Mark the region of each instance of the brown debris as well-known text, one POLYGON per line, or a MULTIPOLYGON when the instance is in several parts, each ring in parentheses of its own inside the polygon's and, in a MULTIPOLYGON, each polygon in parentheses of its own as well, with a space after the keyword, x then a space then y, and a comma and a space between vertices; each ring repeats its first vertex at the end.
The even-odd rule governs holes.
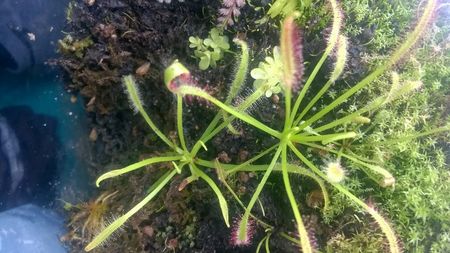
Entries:
POLYGON ((232 159, 231 159, 225 151, 223 151, 219 153, 217 157, 220 162, 225 163, 230 163, 232 159))

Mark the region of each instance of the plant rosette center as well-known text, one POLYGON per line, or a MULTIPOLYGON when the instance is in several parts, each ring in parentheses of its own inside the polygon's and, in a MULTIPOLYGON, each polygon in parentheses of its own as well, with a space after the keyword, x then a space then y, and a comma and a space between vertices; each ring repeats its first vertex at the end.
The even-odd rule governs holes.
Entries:
POLYGON ((280 138, 281 144, 286 144, 291 141, 293 136, 299 131, 299 127, 295 127, 293 128, 289 128, 287 129, 282 133, 280 138))
POLYGON ((187 163, 189 164, 194 163, 194 158, 189 152, 185 152, 185 150, 182 155, 183 155, 180 161, 183 163, 187 163))

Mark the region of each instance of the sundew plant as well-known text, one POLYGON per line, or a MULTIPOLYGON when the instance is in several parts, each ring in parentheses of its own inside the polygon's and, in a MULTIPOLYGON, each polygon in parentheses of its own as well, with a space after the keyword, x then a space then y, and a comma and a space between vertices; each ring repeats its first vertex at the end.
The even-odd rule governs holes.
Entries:
MULTIPOLYGON (((218 100, 196 84, 188 69, 177 60, 165 70, 164 79, 167 88, 176 95, 177 105, 177 123, 178 143, 167 137, 153 122, 146 112, 136 83, 131 75, 124 77, 123 81, 133 108, 142 115, 149 126, 170 150, 164 155, 147 159, 117 170, 110 171, 97 178, 97 186, 104 180, 121 175, 154 163, 170 162, 172 165, 163 176, 152 185, 147 196, 125 214, 106 227, 91 243, 86 246, 86 251, 90 251, 100 244, 152 199, 168 184, 175 175, 187 171, 189 174, 178 187, 180 191, 193 181, 204 180, 217 196, 225 224, 230 227, 228 205, 221 190, 207 171, 216 170, 220 181, 231 192, 235 199, 243 208, 243 214, 236 225, 234 242, 238 245, 248 244, 252 236, 249 224, 255 221, 266 229, 268 234, 263 240, 268 244, 272 227, 251 213, 272 172, 281 172, 285 190, 296 224, 298 239, 282 232, 283 237, 298 244, 301 252, 313 252, 317 250, 317 246, 305 226, 291 182, 291 176, 299 174, 310 177, 318 183, 324 197, 324 211, 328 209, 329 198, 324 182, 346 196, 348 200, 370 215, 378 225, 385 236, 388 243, 390 252, 402 252, 392 225, 371 205, 354 195, 342 184, 346 177, 345 163, 350 162, 356 165, 365 173, 382 187, 395 187, 395 178, 388 170, 358 154, 356 150, 352 150, 351 141, 365 142, 358 129, 370 124, 369 113, 379 109, 405 94, 411 93, 420 87, 420 82, 415 80, 400 82, 396 73, 392 72, 392 84, 389 92, 375 97, 364 106, 343 116, 329 116, 333 111, 401 61, 407 60, 407 56, 431 23, 438 5, 437 0, 430 0, 423 4, 420 10, 421 15, 412 31, 406 36, 403 42, 386 61, 360 81, 352 86, 316 112, 311 111, 329 89, 341 76, 347 60, 347 39, 341 32, 343 16, 339 3, 335 0, 328 0, 333 14, 333 20, 331 32, 327 40, 327 46, 323 54, 308 76, 304 78, 304 65, 302 51, 302 34, 296 23, 297 13, 287 16, 281 26, 281 35, 279 48, 282 68, 279 82, 263 82, 248 96, 237 105, 232 103, 243 86, 248 73, 249 57, 249 49, 244 41, 236 39, 233 41, 240 46, 242 51, 236 73, 225 101, 218 100), (208 141, 223 130, 232 129, 231 124, 236 119, 244 122, 266 134, 268 138, 275 138, 278 142, 241 164, 222 164, 217 160, 202 159, 201 151, 208 148, 208 141), (183 100, 184 96, 193 96, 207 101, 220 109, 201 136, 191 147, 185 140, 183 122, 183 100), (276 129, 259 121, 247 113, 247 109, 273 89, 273 83, 280 85, 285 107, 283 129, 276 129), (241 171, 261 173, 262 177, 249 202, 244 204, 227 184, 227 177, 241 171), (335 59, 334 69, 329 73, 329 80, 324 84, 317 81, 316 77, 327 58, 333 55, 335 59), (310 149, 324 150, 335 157, 324 164, 311 159, 310 149), (308 100, 307 92, 312 90, 311 87, 317 88, 317 92, 308 100), (271 162, 267 164, 256 163, 264 159, 271 162)), ((450 130, 449 125, 423 132, 418 132, 403 138, 415 138, 450 130)))

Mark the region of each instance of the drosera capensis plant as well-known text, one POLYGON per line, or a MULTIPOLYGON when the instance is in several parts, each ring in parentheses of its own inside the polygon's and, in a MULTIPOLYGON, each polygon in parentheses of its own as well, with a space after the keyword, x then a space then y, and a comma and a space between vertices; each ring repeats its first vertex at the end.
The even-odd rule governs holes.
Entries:
MULTIPOLYGON (((183 97, 180 93, 176 96, 177 104, 177 125, 179 144, 174 142, 157 127, 145 110, 139 90, 138 85, 132 76, 124 76, 123 82, 130 104, 134 111, 142 116, 150 128, 170 150, 163 156, 154 157, 137 162, 120 169, 109 171, 98 177, 96 181, 97 188, 105 180, 119 176, 155 163, 171 163, 172 167, 151 186, 147 196, 126 213, 114 221, 102 231, 85 247, 85 251, 90 251, 100 245, 129 219, 133 215, 154 198, 171 180, 176 174, 180 174, 185 168, 189 168, 191 175, 185 178, 177 188, 181 191, 189 184, 199 179, 204 180, 217 196, 225 224, 230 227, 228 205, 221 191, 214 181, 204 172, 202 168, 219 167, 213 165, 214 163, 198 158, 198 153, 203 149, 207 150, 206 143, 225 128, 232 129, 230 124, 236 118, 221 111, 215 116, 198 141, 189 149, 183 131, 183 97)), ((241 40, 235 38, 234 42, 241 47, 242 51, 237 71, 228 93, 226 104, 230 106, 234 97, 238 95, 248 73, 249 51, 247 44, 241 40)), ((164 80, 168 89, 172 90, 180 85, 190 85, 195 86, 195 82, 191 79, 190 72, 176 60, 172 65, 167 68, 164 75, 164 80)), ((260 88, 237 107, 240 110, 245 110, 265 94, 266 90, 260 88)), ((312 174, 299 169, 296 173, 316 179, 325 192, 323 182, 312 174)), ((263 152, 257 156, 240 165, 240 167, 245 167, 267 153, 263 152)), ((269 229, 274 229, 270 225, 254 217, 259 223, 269 229)), ((234 166, 234 170, 226 171, 227 175, 237 172, 239 168, 234 166)), ((284 237, 295 240, 286 233, 281 233, 284 237)), ((233 194, 238 199, 232 189, 227 187, 233 194)))
MULTIPOLYGON (((356 164, 382 187, 394 187, 395 179, 391 173, 381 166, 351 152, 351 148, 344 144, 353 139, 365 140, 354 131, 333 131, 336 127, 351 123, 370 124, 370 119, 364 116, 370 111, 377 110, 394 99, 406 93, 410 93, 418 87, 417 82, 412 81, 402 85, 394 81, 391 90, 388 94, 379 96, 365 106, 343 117, 333 119, 328 123, 322 123, 328 119, 324 117, 330 112, 392 68, 408 55, 433 19, 438 2, 434 0, 430 0, 423 4, 422 13, 413 30, 406 37, 403 43, 392 54, 385 63, 381 65, 355 85, 336 98, 329 104, 308 118, 306 114, 340 76, 345 66, 347 41, 340 30, 343 21, 342 12, 337 1, 330 0, 334 16, 332 30, 324 53, 301 89, 293 105, 291 101, 293 96, 292 90, 299 86, 303 69, 303 64, 301 54, 301 37, 295 22, 295 14, 287 17, 282 26, 280 47, 284 70, 282 84, 285 101, 285 123, 282 131, 276 130, 252 117, 244 111, 221 102, 201 89, 188 84, 181 84, 177 82, 168 89, 178 95, 191 95, 198 96, 209 101, 227 113, 280 140, 272 152, 266 152, 273 156, 270 164, 265 165, 264 174, 250 201, 246 207, 240 223, 239 234, 239 240, 246 241, 249 218, 252 210, 258 198, 272 171, 281 168, 285 188, 296 222, 302 252, 311 252, 315 251, 302 220, 302 216, 291 187, 288 154, 293 154, 307 167, 314 173, 326 181, 350 200, 368 213, 375 220, 388 241, 390 252, 402 252, 398 240, 389 222, 372 207, 354 195, 341 184, 342 178, 336 180, 325 173, 307 157, 308 147, 324 150, 336 155, 338 161, 346 159, 356 164), (336 54, 336 63, 329 79, 309 102, 306 106, 302 107, 307 92, 326 59, 330 56, 334 50, 336 54)), ((415 134, 409 138, 415 138, 440 132, 449 131, 449 125, 429 131, 415 134)), ((236 165, 239 169, 227 166, 231 170, 257 171, 260 165, 248 165, 244 167, 236 165)), ((205 161, 201 164, 214 168, 214 166, 205 161)))
MULTIPOLYGON (((437 6, 437 0, 429 0, 423 6, 422 14, 414 29, 388 59, 365 78, 336 98, 327 106, 310 116, 309 111, 341 75, 345 65, 347 40, 341 33, 343 18, 338 1, 329 0, 333 14, 333 24, 325 51, 304 84, 301 83, 303 72, 302 37, 295 21, 296 15, 290 15, 283 22, 281 32, 280 49, 283 67, 281 85, 285 100, 285 117, 283 129, 277 130, 263 123, 246 113, 246 109, 267 93, 269 87, 261 86, 237 105, 232 105, 231 101, 238 93, 244 82, 248 67, 248 49, 244 41, 236 40, 242 49, 239 67, 226 101, 222 102, 212 96, 206 91, 196 86, 188 69, 177 60, 165 70, 164 80, 167 88, 176 95, 177 105, 177 125, 179 144, 175 143, 163 134, 153 122, 146 112, 135 81, 131 76, 124 77, 124 83, 133 108, 142 115, 149 126, 168 147, 170 151, 164 156, 150 158, 117 170, 110 171, 99 177, 97 186, 104 180, 121 175, 154 163, 169 162, 173 165, 163 176, 152 185, 147 196, 129 211, 104 229, 85 249, 89 251, 99 245, 134 214, 155 197, 162 188, 176 175, 188 168, 191 174, 179 185, 179 191, 198 179, 204 180, 211 188, 218 198, 225 224, 230 226, 227 202, 220 189, 204 170, 209 168, 218 171, 219 179, 229 191, 234 192, 226 183, 227 176, 240 171, 250 171, 264 174, 247 206, 235 194, 231 194, 245 211, 239 221, 236 232, 238 241, 248 241, 249 222, 256 221, 266 229, 267 234, 263 241, 268 245, 273 228, 256 217, 252 211, 271 173, 275 171, 281 172, 287 197, 290 203, 295 220, 299 240, 282 233, 283 237, 298 244, 303 252, 312 252, 316 251, 303 220, 291 184, 290 175, 299 174, 313 178, 320 186, 324 194, 326 211, 328 200, 324 181, 346 196, 352 202, 367 212, 379 225, 389 244, 390 252, 402 252, 392 226, 372 207, 351 193, 341 182, 346 180, 345 170, 340 181, 330 177, 334 174, 323 172, 308 155, 308 147, 324 150, 336 156, 335 165, 344 166, 346 159, 360 166, 362 170, 384 187, 394 186, 395 178, 385 168, 351 152, 350 146, 344 144, 351 140, 361 138, 356 131, 339 130, 338 126, 346 125, 350 122, 358 122, 362 125, 370 123, 370 119, 365 117, 366 113, 380 108, 402 94, 413 91, 415 85, 400 85, 394 81, 392 92, 376 98, 366 106, 343 117, 333 119, 328 123, 324 123, 328 118, 323 117, 362 89, 366 87, 405 57, 417 42, 432 19, 437 6), (254 157, 241 164, 221 164, 216 160, 212 161, 201 159, 198 154, 202 149, 207 149, 207 142, 230 125, 236 118, 279 140, 277 144, 261 152, 254 157), (183 96, 197 96, 217 106, 220 110, 195 144, 191 147, 186 141, 183 131, 183 96), (304 107, 303 102, 307 92, 325 61, 333 52, 336 52, 336 63, 329 80, 304 107), (270 157, 271 163, 256 165, 252 163, 264 157, 270 157), (296 89, 300 91, 293 102, 296 89), (299 160, 287 159, 293 155, 299 160)), ((447 126, 426 132, 416 134, 410 138, 415 138, 450 130, 447 126)))

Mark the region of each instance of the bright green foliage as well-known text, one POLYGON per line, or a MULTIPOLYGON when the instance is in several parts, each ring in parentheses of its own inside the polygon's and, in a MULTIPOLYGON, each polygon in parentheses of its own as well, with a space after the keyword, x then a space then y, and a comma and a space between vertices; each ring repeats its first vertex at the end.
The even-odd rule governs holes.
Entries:
MULTIPOLYGON (((352 143, 354 152, 386 166, 396 178, 395 190, 379 191, 375 185, 363 184, 364 179, 355 172, 345 185, 358 195, 372 198, 389 218, 394 226, 406 252, 450 252, 450 206, 450 176, 445 158, 450 138, 448 133, 440 133, 440 140, 430 137, 419 139, 404 137, 416 135, 417 131, 427 131, 443 125, 450 125, 450 120, 448 110, 450 87, 448 80, 450 73, 450 50, 448 39, 450 28, 447 17, 443 15, 437 17, 435 26, 429 29, 429 33, 425 41, 404 67, 402 72, 398 77, 400 86, 409 80, 421 80, 422 86, 412 94, 401 96, 391 103, 385 105, 383 109, 370 115, 373 127, 368 131, 364 131, 363 138, 352 143)), ((364 98, 371 97, 381 93, 388 94, 392 89, 390 75, 378 80, 358 96, 364 98)), ((332 190, 332 203, 327 221, 334 221, 349 205, 344 196, 332 190)), ((348 102, 349 109, 363 107, 365 102, 355 99, 348 102)), ((357 170, 357 166, 350 164, 351 169, 357 170)))
POLYGON ((328 240, 326 248, 324 252, 329 253, 337 253, 335 252, 344 253, 378 253, 383 252, 384 244, 383 235, 378 234, 374 231, 363 231, 363 233, 358 233, 350 238, 346 238, 343 234, 338 234, 329 240, 328 240))
POLYGON ((281 92, 281 86, 283 71, 283 66, 279 49, 279 47, 273 47, 273 57, 268 56, 265 58, 265 62, 260 62, 257 68, 252 69, 250 73, 252 78, 256 80, 253 83, 254 88, 257 89, 262 88, 265 92, 265 97, 270 97, 274 94, 277 94, 281 92))
POLYGON ((271 16, 271 18, 274 18, 280 15, 287 16, 293 15, 292 14, 296 11, 300 11, 302 13, 311 6, 311 5, 313 1, 311 0, 275 0, 271 6, 271 7, 267 13, 267 14, 271 16))
POLYGON ((285 15, 289 15, 293 13, 296 9, 298 2, 297 0, 275 0, 268 12, 267 14, 271 16, 271 18, 273 18, 281 14, 285 15))
POLYGON ((216 67, 218 61, 222 59, 224 54, 230 47, 228 37, 222 34, 221 30, 214 28, 210 30, 208 38, 204 39, 197 37, 189 36, 190 48, 195 48, 194 54, 196 58, 199 58, 199 69, 205 70, 211 67, 216 67))
POLYGON ((415 17, 417 7, 421 1, 417 0, 401 0, 383 1, 361 0, 342 0, 343 9, 348 19, 344 29, 349 37, 363 36, 366 40, 360 42, 377 51, 385 50, 398 44, 400 37, 399 35, 409 28, 411 17, 415 17))

